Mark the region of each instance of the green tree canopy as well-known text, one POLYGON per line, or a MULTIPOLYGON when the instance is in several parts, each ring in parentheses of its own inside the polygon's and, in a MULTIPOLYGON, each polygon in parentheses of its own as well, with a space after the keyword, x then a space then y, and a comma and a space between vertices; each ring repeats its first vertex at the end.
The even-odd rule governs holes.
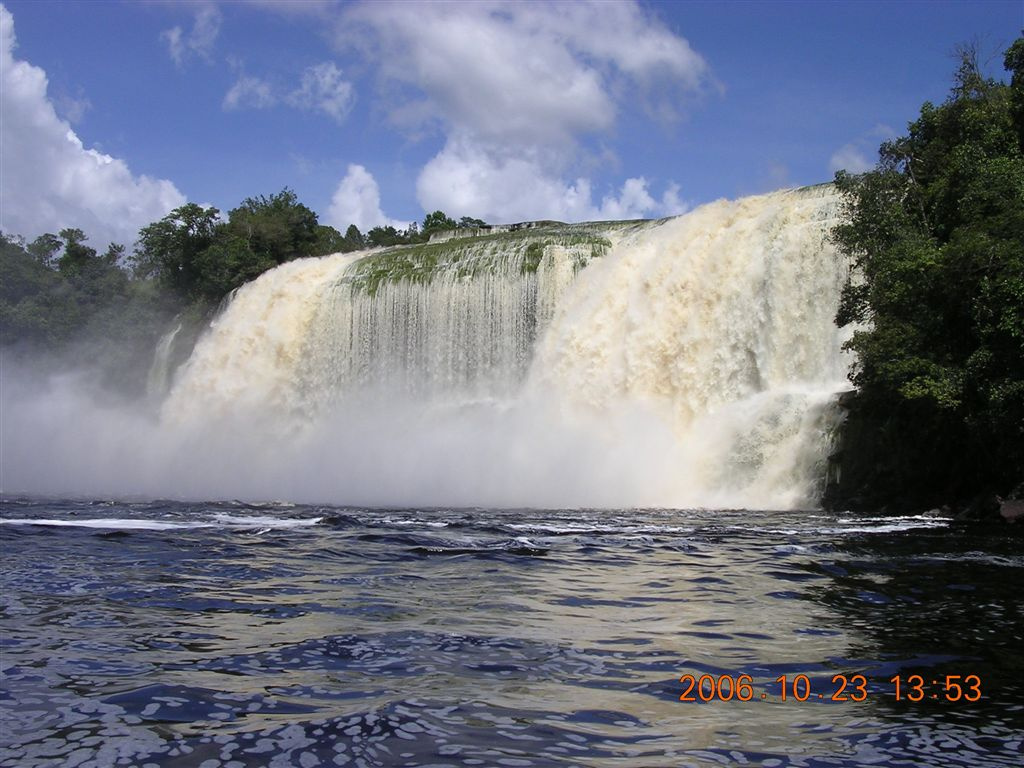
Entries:
POLYGON ((387 247, 406 243, 401 234, 391 225, 374 227, 367 232, 365 240, 367 245, 371 247, 387 247))
POLYGON ((349 243, 343 235, 335 228, 327 225, 318 225, 316 231, 316 240, 310 254, 314 256, 321 256, 340 252, 344 252, 356 249, 349 247, 349 243))
POLYGON ((36 238, 33 242, 27 245, 26 250, 31 255, 44 266, 54 266, 56 263, 56 255, 62 246, 62 242, 59 237, 51 233, 46 233, 36 238))
POLYGON ((294 192, 286 188, 276 195, 246 198, 240 206, 230 211, 226 228, 230 235, 242 240, 259 261, 267 261, 278 264, 312 254, 320 236, 317 214, 299 202, 294 192))
POLYGON ((185 300, 216 302, 231 291, 265 271, 292 259, 351 249, 335 228, 319 225, 316 214, 297 200, 295 193, 286 188, 278 194, 248 198, 229 213, 227 221, 221 221, 218 209, 189 203, 176 209, 162 219, 141 230, 133 259, 136 278, 153 278, 185 300))
POLYGON ((82 230, 75 228, 68 228, 60 231, 59 238, 64 244, 64 252, 58 261, 58 268, 64 277, 72 277, 78 275, 86 268, 90 261, 96 257, 96 250, 85 245, 87 237, 82 230))
POLYGON ((347 250, 360 250, 366 247, 366 242, 363 235, 355 224, 351 224, 346 231, 344 237, 347 244, 349 246, 347 250))
POLYGON ((421 229, 422 233, 427 236, 436 231, 451 230, 457 228, 457 223, 446 215, 443 211, 437 210, 426 215, 421 229))
POLYGON ((140 232, 133 259, 134 270, 137 278, 155 278, 161 285, 186 298, 198 298, 201 293, 198 288, 200 274, 199 257, 214 241, 218 231, 219 211, 213 207, 204 208, 194 203, 187 203, 173 211, 159 221, 144 227, 140 232))
POLYGON ((909 502, 925 504, 995 488, 1005 493, 1024 479, 1024 159, 1019 91, 1024 87, 1024 44, 1020 39, 1007 51, 1006 64, 1013 74, 1010 86, 982 76, 973 52, 964 49, 949 98, 939 107, 926 102, 906 135, 881 145, 878 167, 864 175, 837 174, 836 183, 845 198, 846 222, 834 230, 835 241, 855 265, 836 319, 839 324, 864 323, 847 345, 859 355, 852 378, 859 392, 850 425, 861 441, 857 453, 873 456, 871 469, 862 468, 850 479, 886 497, 902 496, 909 502))

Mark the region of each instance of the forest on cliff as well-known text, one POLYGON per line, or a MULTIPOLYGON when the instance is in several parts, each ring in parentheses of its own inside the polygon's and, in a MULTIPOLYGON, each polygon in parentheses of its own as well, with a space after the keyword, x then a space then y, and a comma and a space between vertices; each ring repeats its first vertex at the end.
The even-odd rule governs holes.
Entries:
POLYGON ((997 495, 1021 495, 1024 481, 1024 38, 1018 38, 1004 54, 1010 84, 983 77, 975 49, 962 49, 951 93, 942 105, 925 104, 905 135, 882 144, 876 169, 856 176, 840 172, 835 181, 845 198, 845 221, 833 235, 854 266, 837 317, 838 325, 859 324, 848 347, 857 353, 857 362, 851 377, 856 389, 845 431, 840 480, 831 502, 838 506, 912 508, 971 502, 977 507, 990 505, 997 495))

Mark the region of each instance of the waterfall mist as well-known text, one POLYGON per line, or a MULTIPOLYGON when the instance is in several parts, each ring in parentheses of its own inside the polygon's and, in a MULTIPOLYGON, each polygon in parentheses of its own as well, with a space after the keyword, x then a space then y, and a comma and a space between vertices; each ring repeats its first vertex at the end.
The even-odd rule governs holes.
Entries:
MULTIPOLYGON (((73 373, 33 380, 8 364, 2 370, 4 492, 292 500, 361 505, 591 507, 675 506, 789 508, 816 504, 837 416, 833 395, 845 386, 846 361, 832 320, 847 269, 827 240, 839 202, 829 186, 710 204, 673 220, 580 225, 419 246, 419 250, 353 254, 289 262, 240 289, 175 374, 165 398, 130 404, 96 398, 73 373)), ((166 359, 175 331, 170 327, 151 369, 151 394, 167 377, 166 359)))

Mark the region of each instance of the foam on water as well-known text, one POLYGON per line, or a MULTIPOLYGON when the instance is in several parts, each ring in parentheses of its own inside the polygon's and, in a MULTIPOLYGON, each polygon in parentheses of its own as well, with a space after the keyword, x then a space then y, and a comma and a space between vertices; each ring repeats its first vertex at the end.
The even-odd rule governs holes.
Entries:
POLYGON ((209 519, 194 519, 171 522, 144 518, 84 518, 80 519, 28 518, 0 518, 0 525, 28 525, 62 527, 75 527, 125 531, 142 530, 165 530, 211 528, 268 529, 286 529, 307 527, 319 524, 323 518, 312 518, 290 519, 267 516, 249 517, 215 514, 209 519))
POLYGON ((181 523, 174 523, 142 519, 124 519, 108 518, 86 519, 8 518, 0 520, 0 525, 30 525, 60 527, 74 527, 116 530, 166 530, 211 527, 216 527, 212 524, 196 521, 181 523))

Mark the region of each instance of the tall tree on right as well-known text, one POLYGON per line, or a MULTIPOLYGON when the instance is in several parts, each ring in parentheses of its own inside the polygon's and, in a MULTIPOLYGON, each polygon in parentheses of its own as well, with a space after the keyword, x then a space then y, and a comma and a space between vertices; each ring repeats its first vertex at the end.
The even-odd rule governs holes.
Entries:
POLYGON ((857 507, 893 506, 913 507, 966 499, 982 492, 1007 493, 1024 481, 1024 37, 1007 50, 1004 62, 1011 75, 1010 85, 982 76, 974 49, 962 48, 952 90, 943 105, 925 103, 907 135, 882 144, 876 169, 857 176, 839 172, 835 181, 844 198, 845 220, 832 234, 841 251, 850 256, 853 265, 837 318, 838 325, 859 324, 848 346, 859 358, 851 377, 857 389, 846 426, 840 478, 828 503, 857 507))

